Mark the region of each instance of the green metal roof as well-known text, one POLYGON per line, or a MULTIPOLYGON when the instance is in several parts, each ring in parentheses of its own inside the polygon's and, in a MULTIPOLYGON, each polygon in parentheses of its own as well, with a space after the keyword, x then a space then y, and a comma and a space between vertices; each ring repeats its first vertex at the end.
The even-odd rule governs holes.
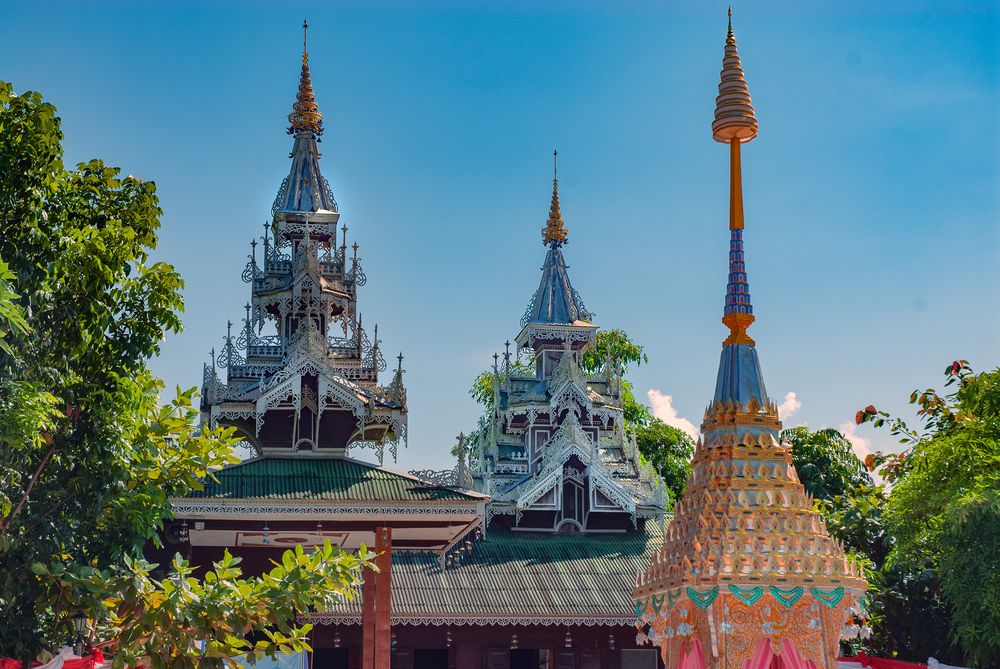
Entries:
POLYGON ((480 496, 426 483, 410 475, 396 472, 347 458, 273 457, 262 457, 227 467, 215 473, 216 481, 206 480, 204 489, 190 493, 189 498, 295 500, 328 500, 358 502, 407 501, 411 502, 434 501, 468 501, 480 499, 480 496))
MULTIPOLYGON (((649 520, 645 531, 622 534, 531 534, 491 529, 485 539, 474 543, 471 554, 455 566, 443 568, 436 554, 399 552, 393 554, 392 575, 392 616, 395 621, 447 620, 485 618, 510 619, 529 624, 557 624, 561 620, 634 619, 630 595, 638 571, 647 568, 653 552, 662 547, 662 535, 658 524, 649 520)), ((359 597, 325 615, 352 617, 360 615, 359 597)))

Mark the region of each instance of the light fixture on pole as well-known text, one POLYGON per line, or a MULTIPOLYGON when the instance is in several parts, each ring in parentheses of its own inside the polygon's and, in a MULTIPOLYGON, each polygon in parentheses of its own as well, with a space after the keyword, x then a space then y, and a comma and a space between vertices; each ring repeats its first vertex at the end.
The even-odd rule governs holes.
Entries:
POLYGON ((82 657, 83 651, 84 634, 87 630, 88 626, 88 620, 86 616, 83 612, 79 612, 71 618, 72 625, 76 633, 74 652, 78 657, 82 657))

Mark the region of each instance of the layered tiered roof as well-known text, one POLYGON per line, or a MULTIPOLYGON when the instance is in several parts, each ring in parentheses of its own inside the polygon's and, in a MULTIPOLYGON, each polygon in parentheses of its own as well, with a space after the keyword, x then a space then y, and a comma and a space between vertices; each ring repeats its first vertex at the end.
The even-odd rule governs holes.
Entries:
POLYGON ((366 283, 356 243, 348 247, 346 224, 338 228, 341 216, 329 184, 321 173, 318 143, 323 130, 322 119, 313 91, 304 37, 301 75, 287 130, 294 138, 290 169, 280 187, 262 238, 263 258, 259 263, 255 239, 242 279, 251 285, 251 301, 245 305, 244 326, 234 333, 230 322, 221 355, 212 354, 212 364, 205 367, 202 408, 207 423, 234 426, 254 454, 283 456, 288 454, 344 456, 350 446, 375 448, 381 460, 385 445, 394 456, 396 445, 405 438, 407 409, 401 357, 387 385, 380 385, 379 374, 386 370, 376 327, 370 339, 358 308, 358 288, 366 283), (225 369, 225 381, 215 370, 225 369))
POLYGON ((640 462, 634 439, 625 433, 620 371, 610 361, 597 373, 584 373, 583 358, 596 341, 597 326, 572 285, 562 251, 570 236, 559 203, 557 175, 554 171, 549 217, 541 235, 547 249, 540 283, 528 306, 515 344, 531 363, 518 365, 507 350, 502 364, 494 367, 494 403, 467 444, 469 451, 469 468, 459 467, 473 489, 491 495, 487 513, 499 523, 536 531, 587 532, 640 530, 644 519, 662 519, 666 497, 662 483, 651 467, 640 462))
POLYGON ((845 558, 843 546, 831 537, 799 480, 791 460, 791 446, 780 441, 781 424, 776 406, 767 395, 755 344, 746 331, 754 319, 743 254, 743 217, 739 146, 757 136, 758 125, 743 74, 730 22, 712 137, 731 146, 731 189, 729 277, 722 322, 731 330, 723 345, 715 394, 705 413, 689 479, 660 552, 654 555, 649 566, 638 574, 633 594, 640 635, 661 647, 667 667, 676 665, 697 639, 708 667, 740 667, 751 658, 761 639, 771 639, 773 652, 780 653, 782 641, 790 641, 806 659, 826 668, 837 658, 838 640, 849 609, 857 604, 866 586, 859 567, 845 558))

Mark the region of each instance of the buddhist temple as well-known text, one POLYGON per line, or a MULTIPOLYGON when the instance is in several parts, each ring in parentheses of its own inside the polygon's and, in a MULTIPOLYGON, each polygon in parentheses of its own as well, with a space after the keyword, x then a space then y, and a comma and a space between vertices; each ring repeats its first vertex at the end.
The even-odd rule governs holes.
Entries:
POLYGON ((163 565, 179 550, 195 565, 211 565, 227 549, 241 558, 245 573, 264 573, 286 548, 331 543, 351 552, 363 544, 377 552, 378 570, 366 571, 352 624, 316 633, 317 669, 388 668, 392 651, 391 608, 392 560, 413 553, 442 565, 449 551, 484 530, 485 495, 439 486, 407 474, 352 458, 352 451, 371 448, 381 463, 385 448, 394 457, 397 444, 405 442, 407 406, 401 355, 387 379, 376 326, 369 337, 358 308, 358 291, 366 282, 357 244, 348 245, 347 232, 330 186, 321 173, 319 143, 324 127, 312 87, 307 51, 303 43, 300 81, 287 132, 293 137, 290 172, 282 182, 262 238, 263 253, 259 260, 255 241, 242 277, 251 290, 241 329, 234 333, 230 323, 221 350, 205 368, 201 409, 205 424, 232 426, 242 438, 249 459, 222 470, 191 496, 171 500, 174 518, 163 531, 163 548, 148 546, 148 557, 163 565))
POLYGON ((583 357, 595 344, 597 328, 579 293, 572 286, 562 247, 568 243, 568 231, 561 214, 557 178, 554 174, 550 212, 542 235, 546 250, 540 282, 522 318, 515 344, 528 363, 512 364, 509 344, 500 365, 494 365, 494 403, 489 418, 467 442, 471 488, 489 495, 488 518, 498 518, 498 524, 515 531, 574 533, 635 530, 643 520, 661 520, 665 502, 665 490, 651 467, 640 465, 636 445, 626 433, 621 398, 621 370, 604 360, 599 371, 587 375, 582 369, 583 357))
POLYGON ((208 565, 230 549, 248 573, 263 573, 285 548, 330 542, 348 551, 364 544, 380 554, 355 598, 328 610, 300 615, 313 624, 309 665, 317 669, 591 669, 654 669, 656 651, 636 646, 629 595, 634 575, 661 544, 666 492, 650 467, 639 464, 636 445, 624 432, 619 370, 608 364, 593 374, 581 370, 581 359, 595 342, 597 327, 571 283, 562 249, 569 240, 554 174, 550 212, 543 233, 545 252, 540 283, 522 320, 516 351, 495 359, 491 374, 495 400, 475 431, 462 439, 458 466, 448 471, 399 472, 380 464, 406 441, 407 403, 402 355, 387 373, 376 326, 367 332, 359 308, 359 289, 367 283, 357 245, 349 243, 346 226, 321 167, 319 147, 324 128, 303 43, 301 73, 288 131, 293 140, 289 173, 281 185, 259 245, 253 241, 243 275, 251 293, 238 331, 230 323, 221 347, 204 369, 202 413, 205 424, 232 426, 242 439, 248 459, 222 470, 191 496, 171 500, 175 516, 163 532, 164 549, 149 546, 148 557, 163 564, 178 549, 196 565, 208 565), (377 457, 379 466, 356 458, 365 453, 377 457))
POLYGON ((760 669, 775 667, 831 669, 837 665, 839 639, 857 634, 856 625, 848 625, 849 616, 857 613, 866 585, 859 567, 845 558, 844 549, 829 533, 796 475, 788 444, 781 443, 777 407, 767 394, 755 343, 747 331, 755 319, 744 260, 744 227, 740 146, 758 136, 758 124, 739 56, 730 18, 712 133, 714 139, 730 147, 729 274, 722 322, 730 329, 722 347, 715 394, 706 411, 684 496, 678 501, 662 547, 638 574, 632 594, 640 639, 658 647, 667 668, 760 669))
POLYGON ((656 669, 658 656, 652 649, 636 647, 630 596, 635 573, 660 546, 667 492, 651 467, 640 463, 634 441, 626 434, 621 399, 621 370, 605 361, 589 373, 582 369, 583 357, 594 346, 598 327, 572 283, 563 250, 570 236, 561 210, 557 177, 554 173, 548 218, 541 235, 545 253, 538 285, 521 320, 513 351, 508 343, 486 374, 492 387, 491 402, 475 430, 459 437, 457 465, 451 470, 410 472, 422 479, 487 495, 485 535, 448 555, 442 570, 428 558, 409 557, 406 565, 395 562, 394 591, 414 618, 398 617, 398 667, 410 667, 401 656, 433 643, 446 629, 457 669, 597 669, 656 669), (433 620, 442 632, 420 630, 420 621, 433 620))

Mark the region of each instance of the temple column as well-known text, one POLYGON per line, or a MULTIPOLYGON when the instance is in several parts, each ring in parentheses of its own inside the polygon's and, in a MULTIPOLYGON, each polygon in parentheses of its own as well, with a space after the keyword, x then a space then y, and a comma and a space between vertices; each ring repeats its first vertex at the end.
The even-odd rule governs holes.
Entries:
POLYGON ((375 616, 376 594, 376 573, 373 569, 365 568, 364 573, 362 600, 362 628, 361 669, 375 669, 375 616))
POLYGON ((381 527, 376 530, 376 539, 375 550, 377 554, 375 561, 379 571, 375 577, 374 646, 375 668, 389 668, 391 661, 391 541, 392 530, 388 527, 381 527))

